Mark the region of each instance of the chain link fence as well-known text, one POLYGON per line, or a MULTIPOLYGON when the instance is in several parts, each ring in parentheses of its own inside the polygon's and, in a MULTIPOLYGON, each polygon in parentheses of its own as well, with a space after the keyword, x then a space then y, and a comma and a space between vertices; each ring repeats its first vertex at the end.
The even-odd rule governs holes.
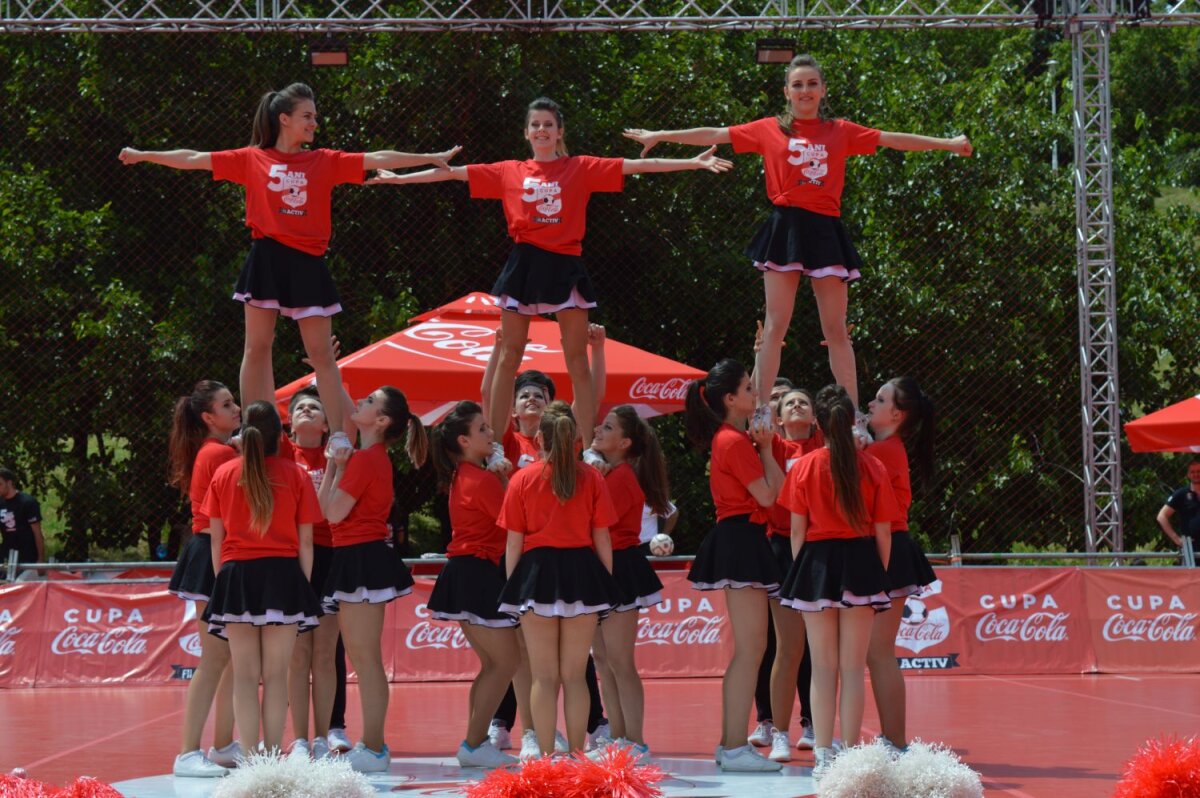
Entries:
MULTIPOLYGON (((571 152, 638 157, 620 130, 734 124, 782 111, 782 66, 754 64, 752 33, 351 35, 348 67, 308 67, 308 40, 294 35, 33 35, 0 37, 0 80, 7 99, 0 120, 0 458, 42 502, 51 553, 60 558, 174 556, 188 513, 166 481, 166 441, 172 401, 202 377, 237 385, 243 311, 228 297, 249 243, 240 187, 150 165, 122 167, 119 148, 224 150, 245 144, 260 93, 300 79, 315 87, 321 122, 316 144, 341 149, 431 151, 462 143, 461 164, 525 157, 524 106, 538 95, 563 104, 571 152)), ((912 527, 932 551, 945 551, 954 532, 968 552, 1084 547, 1080 400, 1068 42, 1055 30, 830 31, 803 35, 799 45, 823 62, 834 114, 881 129, 972 137, 977 157, 884 151, 849 163, 843 213, 866 263, 865 278, 851 288, 850 312, 863 401, 889 376, 913 374, 939 406, 938 479, 913 505, 912 527)), ((1197 199, 1200 62, 1195 29, 1122 30, 1114 37, 1113 86, 1123 408, 1131 418, 1196 392, 1197 199)), ((732 174, 687 173, 631 177, 623 194, 593 197, 584 252, 610 336, 705 369, 726 355, 750 362, 755 322, 763 313, 762 280, 740 253, 768 210, 759 158, 724 150, 736 163, 732 174)), ((329 263, 346 308, 333 322, 346 352, 396 331, 414 314, 492 284, 510 248, 499 203, 472 200, 462 184, 337 188, 329 263)), ((687 450, 679 417, 657 420, 680 508, 679 551, 690 552, 712 521, 704 458, 687 450)), ((1152 517, 1185 468, 1179 458, 1126 454, 1126 548, 1162 542, 1152 517)), ((831 381, 813 298, 801 290, 780 374, 815 389, 831 381)), ((403 508, 415 552, 438 547, 431 479, 404 474, 403 508)), ((279 324, 274 365, 279 385, 306 373, 294 324, 279 324)), ((688 157, 694 149, 664 144, 654 155, 688 157)))

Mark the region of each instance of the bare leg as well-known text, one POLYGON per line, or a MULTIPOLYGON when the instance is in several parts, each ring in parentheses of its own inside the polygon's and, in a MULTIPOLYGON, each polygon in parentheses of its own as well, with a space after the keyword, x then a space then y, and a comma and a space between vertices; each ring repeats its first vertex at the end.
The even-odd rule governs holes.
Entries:
POLYGON ((837 701, 839 648, 838 641, 840 610, 827 609, 823 611, 805 613, 805 624, 812 664, 811 707, 816 748, 828 748, 832 746, 837 701))
POLYGON ((609 699, 606 692, 605 701, 614 736, 644 745, 644 690, 636 665, 635 651, 639 611, 634 610, 623 612, 614 612, 607 617, 600 628, 607 656, 607 664, 616 687, 616 701, 609 699), (621 729, 617 729, 616 720, 619 714, 622 721, 621 729))
POLYGON ((248 755, 256 750, 261 720, 259 696, 259 685, 262 675, 262 653, 259 629, 248 623, 230 623, 225 626, 234 671, 234 713, 243 752, 248 755))
POLYGON ((508 426, 513 404, 513 391, 516 373, 519 369, 527 339, 529 325, 532 317, 522 315, 513 311, 503 311, 501 315, 501 328, 502 336, 491 389, 488 400, 490 416, 488 420, 496 435, 496 441, 500 440, 508 426))
POLYGON ((846 322, 848 303, 848 284, 836 277, 826 277, 811 280, 812 289, 815 296, 823 334, 827 345, 830 366, 835 382, 845 388, 856 408, 859 404, 855 355, 846 322))
POLYGON ((875 614, 867 656, 867 662, 870 673, 872 689, 878 710, 882 733, 895 745, 901 747, 907 745, 906 728, 906 685, 895 655, 895 639, 901 621, 904 604, 902 600, 894 600, 890 610, 875 614))
POLYGON ((311 666, 312 678, 313 732, 316 737, 328 736, 337 685, 336 662, 337 639, 340 633, 337 615, 324 615, 319 620, 319 626, 310 633, 299 637, 311 636, 313 649, 311 666))
POLYGON ((522 614, 520 629, 525 641, 531 672, 530 711, 539 746, 543 755, 553 754, 556 727, 558 690, 561 683, 559 655, 559 623, 561 619, 541 617, 530 610, 522 614))
POLYGON ((805 647, 805 626, 803 614, 784 606, 778 601, 770 601, 770 610, 777 640, 776 653, 770 676, 771 707, 774 724, 779 731, 788 732, 795 700, 797 678, 805 647))
POLYGON ((180 754, 184 754, 200 749, 202 732, 223 674, 230 659, 229 646, 227 642, 207 633, 207 622, 201 620, 207 603, 197 601, 197 628, 201 649, 200 661, 187 688, 180 754))
POLYGON ((746 745, 747 721, 753 699, 758 669, 765 651, 768 617, 766 590, 751 588, 725 588, 724 593, 734 636, 734 652, 723 679, 722 745, 726 748, 737 748, 746 745))
POLYGON ((517 704, 517 711, 523 729, 534 729, 531 705, 532 677, 528 652, 524 636, 518 632, 517 636, 520 658, 518 668, 513 677, 512 682, 517 704))
POLYGON ((244 308, 245 330, 244 350, 240 373, 240 400, 243 407, 259 400, 272 401, 274 397, 274 387, 272 351, 277 311, 260 308, 245 303, 244 308))
POLYGON ((389 700, 389 689, 382 659, 381 639, 385 608, 384 604, 355 603, 341 602, 339 611, 342 636, 347 653, 357 675, 363 719, 363 731, 361 740, 367 748, 377 752, 382 751, 384 740, 384 726, 389 700))
POLYGON ((461 627, 472 649, 480 659, 481 669, 471 687, 469 712, 466 737, 467 744, 473 748, 487 740, 490 722, 520 663, 520 653, 517 642, 517 631, 513 628, 492 628, 460 622, 461 627))
POLYGON ((309 739, 310 676, 313 652, 313 634, 298 635, 293 648, 291 661, 288 671, 288 702, 291 712, 293 736, 297 739, 309 739))
POLYGON ((315 372, 319 397, 322 405, 325 409, 329 428, 331 432, 344 429, 342 407, 343 400, 340 374, 334 354, 331 341, 331 317, 314 316, 299 320, 298 325, 308 360, 311 364, 315 372))
POLYGON ((297 637, 298 627, 294 625, 279 625, 260 627, 262 660, 262 712, 263 742, 268 751, 282 748, 282 736, 288 708, 288 671, 292 656, 292 650, 297 637))
POLYGON ((563 691, 563 699, 566 731, 570 751, 584 751, 591 697, 585 676, 590 648, 597 629, 598 616, 593 613, 570 618, 559 618, 559 643, 558 658, 563 691))
POLYGON ((591 372, 588 356, 588 311, 584 309, 570 309, 557 312, 556 317, 559 325, 565 362, 572 383, 573 403, 579 434, 589 441, 596 419, 591 372))
MULTIPOLYGON (((214 705, 214 746, 219 749, 230 745, 234 740, 234 731, 235 721, 233 707, 234 678, 231 660, 226 656, 225 663, 217 689, 214 705)), ((228 644, 212 635, 207 636, 217 641, 227 648, 228 644)))
POLYGON ((599 625, 592 646, 592 653, 597 674, 602 690, 602 695, 610 728, 611 736, 615 739, 626 737, 626 725, 624 715, 622 711, 620 686, 610 665, 607 647, 604 641, 605 634, 616 613, 607 618, 604 623, 599 625))
POLYGON ((801 272, 784 272, 766 271, 764 276, 765 310, 766 314, 762 343, 755 357, 755 380, 760 404, 766 404, 779 370, 782 346, 793 314, 797 290, 801 276, 801 272))
POLYGON ((865 699, 865 673, 867 652, 875 611, 870 607, 854 607, 839 611, 839 666, 841 689, 839 717, 843 740, 846 746, 856 746, 860 741, 865 699))

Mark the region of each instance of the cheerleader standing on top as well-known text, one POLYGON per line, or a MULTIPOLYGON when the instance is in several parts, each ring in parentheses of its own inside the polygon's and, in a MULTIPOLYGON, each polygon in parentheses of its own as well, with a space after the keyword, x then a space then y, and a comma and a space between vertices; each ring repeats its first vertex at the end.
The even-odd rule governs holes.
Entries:
POLYGON ((907 747, 905 682, 895 655, 895 640, 902 617, 905 597, 919 594, 937 579, 921 547, 909 534, 907 519, 912 497, 910 462, 915 465, 918 484, 927 487, 932 477, 934 461, 934 408, 932 402, 912 377, 897 377, 885 383, 869 403, 869 424, 875 440, 866 450, 883 464, 888 474, 899 509, 898 518, 891 523, 891 555, 888 564, 889 594, 895 601, 890 609, 875 616, 867 659, 873 691, 880 719, 882 737, 887 744, 901 750, 907 747))
POLYGON ((783 605, 803 612, 813 670, 811 695, 815 742, 814 779, 822 777, 833 759, 833 734, 835 715, 839 715, 842 737, 848 747, 859 743, 864 705, 864 670, 875 611, 889 608, 886 570, 891 548, 890 524, 899 514, 888 477, 880 461, 856 448, 853 432, 855 408, 844 388, 832 384, 819 391, 815 401, 815 414, 826 441, 825 447, 805 455, 788 473, 780 501, 792 514, 792 549, 796 558, 779 591, 783 605))
POLYGON ((386 604, 412 591, 413 581, 408 569, 387 542, 389 535, 388 519, 394 499, 393 468, 387 447, 406 435, 406 453, 415 467, 425 463, 428 445, 424 427, 410 411, 405 395, 395 388, 384 385, 360 401, 350 420, 357 428, 361 448, 354 453, 342 449, 332 454, 319 494, 322 509, 331 526, 334 552, 321 600, 325 611, 339 613, 339 624, 347 653, 357 675, 363 719, 362 739, 346 757, 353 769, 363 772, 383 772, 390 767, 390 752, 384 741, 384 725, 390 695, 380 647, 386 604))
POLYGON ((655 431, 628 404, 613 409, 596 428, 590 449, 604 457, 605 479, 618 519, 610 529, 613 565, 612 573, 621 593, 621 602, 600 626, 593 647, 607 705, 611 732, 615 743, 632 747, 634 753, 642 758, 650 756, 643 734, 644 690, 636 665, 635 652, 639 609, 657 605, 662 599, 662 584, 639 545, 643 508, 648 505, 655 514, 668 514, 670 492, 665 461, 655 431))
POLYGON ((229 646, 224 640, 207 634, 207 625, 202 618, 215 581, 209 519, 202 506, 216 468, 238 456, 228 442, 241 423, 241 412, 231 392, 220 382, 205 380, 197 383, 191 394, 176 400, 169 444, 171 471, 170 483, 189 497, 192 517, 192 536, 180 554, 169 584, 169 591, 180 598, 196 602, 197 629, 201 651, 200 660, 188 684, 183 723, 181 749, 174 762, 173 774, 182 777, 216 777, 225 775, 242 751, 233 739, 232 673, 229 666, 229 646), (206 757, 200 746, 201 735, 216 696, 214 745, 206 757))
POLYGON ((243 752, 255 751, 261 725, 262 741, 268 752, 280 749, 287 708, 287 675, 297 632, 315 628, 321 610, 309 583, 312 565, 312 525, 322 518, 310 477, 292 461, 277 456, 282 427, 277 410, 269 402, 254 402, 245 410, 242 431, 242 456, 221 466, 215 474, 203 506, 210 518, 213 561, 219 567, 212 596, 205 613, 210 633, 228 639, 234 677, 234 711, 243 752), (260 706, 259 683, 263 686, 260 706))
POLYGON ((763 274, 766 308, 764 345, 756 356, 755 374, 762 405, 778 372, 782 345, 789 325, 801 276, 810 276, 834 380, 846 388, 855 406, 858 402, 855 356, 847 328, 848 284, 860 278, 861 260, 840 218, 846 159, 850 156, 873 154, 879 146, 900 150, 947 150, 966 157, 973 153, 968 137, 938 138, 875 130, 831 117, 827 106, 825 74, 812 56, 799 54, 786 68, 783 94, 788 103, 781 115, 730 127, 708 127, 671 131, 626 130, 625 135, 643 144, 643 156, 660 141, 703 146, 732 143, 735 152, 754 152, 763 155, 767 194, 775 209, 744 252, 763 274))
MULTIPOLYGON (((588 200, 594 192, 621 192, 627 174, 697 170, 723 172, 731 168, 730 162, 714 157, 712 148, 691 159, 630 159, 567 155, 563 114, 557 102, 541 97, 527 107, 524 135, 532 150, 533 158, 396 175, 385 172, 368 183, 422 183, 456 180, 468 181, 472 198, 501 200, 514 248, 492 291, 507 312, 502 314, 502 342, 490 396, 511 396, 514 377, 522 360, 530 319, 540 314, 555 313, 562 334, 563 352, 573 389, 577 417, 590 431, 595 415, 587 354, 588 310, 597 306, 595 293, 581 256, 588 200)), ((492 429, 504 430, 507 411, 502 403, 493 402, 489 412, 492 429)))
MULTIPOLYGON (((811 748, 813 744, 811 718, 805 723, 805 713, 810 711, 811 662, 805 644, 804 616, 782 606, 778 594, 771 596, 770 609, 772 624, 768 631, 767 647, 760 670, 756 699, 759 709, 759 726, 747 740, 755 745, 770 746, 769 759, 783 763, 791 759, 790 721, 795 695, 799 694, 802 713, 802 731, 797 746, 811 748)), ((803 455, 824 446, 824 439, 815 422, 812 397, 806 390, 785 387, 771 406, 779 421, 772 445, 772 454, 786 476, 803 455)), ((793 564, 790 512, 778 500, 772 508, 767 525, 768 540, 781 574, 786 575, 793 564)))
POLYGON ((519 617, 532 672, 531 710, 541 754, 548 755, 554 751, 558 692, 562 689, 569 750, 583 751, 590 698, 585 680, 586 664, 599 617, 621 603, 619 590, 612 578, 612 553, 609 528, 617 519, 603 479, 596 470, 575 459, 578 432, 569 407, 562 401, 553 403, 544 411, 538 435, 544 459, 517 472, 510 482, 498 524, 508 532, 505 560, 509 578, 500 596, 500 610, 519 617))
POLYGON ((118 157, 127 166, 147 161, 177 169, 211 171, 215 180, 228 180, 245 186, 247 224, 254 240, 234 289, 233 298, 244 303, 245 344, 240 376, 240 392, 243 402, 273 399, 272 349, 276 318, 281 314, 296 321, 327 409, 341 401, 336 361, 330 341, 331 317, 341 310, 340 297, 329 274, 324 257, 331 235, 331 193, 341 183, 362 184, 366 170, 397 168, 432 164, 443 167, 459 151, 457 147, 442 153, 410 154, 388 150, 350 153, 327 149, 310 149, 318 126, 314 92, 304 83, 293 83, 282 90, 264 93, 255 112, 249 147, 212 153, 189 150, 151 151, 124 148, 118 157))
POLYGON ((771 451, 774 434, 769 424, 752 426, 748 435, 745 427, 756 407, 756 392, 749 375, 739 362, 726 358, 715 365, 704 378, 690 383, 685 401, 685 423, 688 437, 699 450, 711 448, 710 485, 718 522, 703 540, 687 577, 698 590, 723 590, 734 637, 734 654, 722 680, 722 740, 716 751, 717 764, 729 771, 778 771, 782 766, 761 756, 746 742, 747 724, 757 674, 766 645, 768 618, 768 594, 778 589, 781 577, 765 533, 765 522, 782 486, 783 474, 771 451))
POLYGON ((463 767, 497 767, 518 762, 517 758, 500 752, 489 740, 489 723, 522 662, 515 617, 499 611, 499 595, 506 581, 501 564, 507 541, 507 532, 496 523, 503 504, 507 480, 484 467, 495 436, 477 402, 461 401, 432 432, 431 453, 442 487, 448 490, 452 536, 447 551, 448 562, 439 575, 427 604, 435 619, 457 621, 480 664, 480 671, 472 684, 466 734, 456 756, 463 767))

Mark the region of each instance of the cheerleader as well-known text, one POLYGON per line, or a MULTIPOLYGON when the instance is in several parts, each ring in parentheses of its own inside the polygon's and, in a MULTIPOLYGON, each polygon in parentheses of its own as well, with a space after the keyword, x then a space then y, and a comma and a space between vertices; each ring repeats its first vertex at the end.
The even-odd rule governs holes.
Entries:
POLYGON ((906 746, 906 692, 904 680, 895 655, 895 641, 907 596, 920 594, 936 577, 921 547, 908 533, 907 518, 912 496, 909 463, 915 464, 919 485, 928 486, 933 472, 934 406, 912 377, 897 377, 885 383, 869 403, 869 422, 875 441, 866 450, 883 464, 888 474, 899 509, 898 518, 891 523, 891 556, 888 564, 889 594, 895 601, 890 609, 874 616, 867 661, 881 725, 881 736, 888 745, 902 751, 906 746))
POLYGON ((145 151, 125 147, 118 158, 126 165, 148 162, 179 169, 211 171, 215 180, 228 180, 245 186, 247 224, 254 240, 232 296, 244 304, 245 344, 240 375, 240 392, 244 402, 273 399, 272 348, 277 315, 295 319, 327 408, 341 401, 336 361, 330 341, 331 317, 341 310, 340 298, 323 259, 331 237, 331 193, 336 184, 362 184, 365 171, 432 164, 443 167, 460 149, 432 154, 409 154, 389 150, 351 153, 326 149, 310 149, 318 126, 314 92, 304 83, 293 83, 281 91, 269 91, 261 97, 254 118, 249 147, 217 152, 199 152, 191 150, 145 151))
POLYGON ((412 591, 413 580, 406 566, 388 544, 388 518, 394 500, 393 467, 387 448, 407 433, 406 454, 416 467, 424 463, 427 451, 427 437, 419 419, 410 412, 406 398, 399 390, 385 385, 361 400, 350 419, 357 429, 361 448, 352 454, 345 449, 333 453, 318 495, 325 515, 331 525, 334 552, 321 603, 327 612, 339 613, 339 624, 345 647, 357 675, 363 719, 363 738, 345 757, 356 771, 381 773, 390 767, 389 749, 384 742, 384 724, 390 695, 380 647, 386 604, 412 591))
MULTIPOLYGON (((632 159, 568 156, 564 136, 564 118, 558 103, 539 97, 527 107, 524 136, 531 146, 533 159, 437 169, 402 175, 385 172, 367 183, 423 183, 456 180, 468 181, 472 198, 502 200, 509 231, 515 246, 492 291, 507 312, 502 315, 502 342, 490 396, 506 397, 512 394, 514 376, 521 362, 531 319, 540 314, 555 313, 560 329, 565 360, 571 380, 577 416, 590 428, 596 413, 587 354, 588 309, 596 307, 596 296, 581 257, 588 201, 592 193, 623 191, 625 174, 692 170, 727 171, 732 164, 714 156, 714 147, 691 159, 632 159)), ((505 428, 506 409, 494 401, 489 409, 489 422, 496 431, 505 428)))
POLYGON ((431 454, 443 490, 448 490, 452 536, 447 551, 448 561, 439 576, 427 604, 435 619, 457 621, 471 648, 480 661, 480 671, 472 684, 466 736, 456 754, 462 767, 497 767, 518 762, 517 758, 500 752, 489 739, 490 720, 522 663, 515 618, 499 611, 498 598, 505 581, 501 563, 506 544, 506 532, 495 523, 504 501, 506 479, 484 468, 494 437, 479 404, 463 400, 432 431, 431 454))
POLYGON ((628 404, 613 409, 596 428, 591 448, 603 457, 607 466, 605 481, 618 518, 610 529, 613 568, 612 573, 621 593, 621 602, 600 626, 593 648, 608 710, 610 732, 616 744, 629 746, 638 758, 648 758, 649 750, 643 735, 644 691, 636 666, 635 649, 640 608, 656 606, 662 599, 662 584, 639 546, 643 507, 648 505, 655 514, 668 515, 670 504, 666 465, 655 431, 628 404))
POLYGON ((810 276, 834 380, 846 388, 855 406, 858 401, 855 358, 846 323, 849 283, 860 278, 861 260, 839 216, 846 161, 848 156, 873 154, 879 146, 900 150, 946 150, 969 157, 973 150, 966 136, 937 138, 865 128, 828 114, 824 73, 811 55, 798 55, 786 67, 783 91, 787 104, 782 114, 742 125, 671 131, 626 130, 626 136, 643 144, 642 157, 659 142, 706 146, 732 143, 735 152, 757 152, 764 157, 767 194, 775 208, 744 253, 763 274, 766 305, 765 344, 756 356, 755 373, 760 396, 765 397, 778 372, 781 349, 790 322, 801 276, 810 276))
POLYGON ((856 449, 853 433, 855 408, 843 387, 832 385, 820 390, 815 401, 815 414, 827 445, 806 455, 789 471, 780 502, 792 512, 792 549, 795 559, 780 590, 782 605, 803 612, 813 671, 811 692, 815 742, 814 778, 820 778, 832 762, 835 713, 846 745, 859 743, 864 705, 864 670, 875 610, 889 608, 886 571, 891 545, 890 523, 898 513, 886 471, 875 458, 856 449))
POLYGON ((192 536, 180 555, 169 584, 170 592, 182 599, 195 602, 198 636, 201 649, 200 660, 188 685, 182 732, 181 750, 174 763, 173 775, 184 777, 222 777, 241 752, 233 737, 233 683, 229 663, 229 648, 225 641, 207 634, 207 625, 202 618, 212 592, 214 577, 209 520, 203 509, 204 498, 217 468, 238 456, 228 442, 241 422, 241 412, 232 394, 221 382, 205 380, 196 384, 191 395, 178 398, 174 409, 169 446, 171 470, 170 483, 189 496, 192 516, 192 536), (216 703, 214 745, 206 757, 200 746, 201 736, 215 695, 216 703))
POLYGON ((548 755, 554 751, 556 711, 560 686, 562 691, 569 750, 582 751, 584 746, 590 698, 585 680, 586 664, 599 617, 621 603, 620 592, 612 578, 612 552, 609 528, 617 519, 602 476, 576 459, 574 447, 579 433, 569 407, 562 401, 552 403, 544 412, 538 434, 543 460, 518 471, 510 483, 497 524, 508 531, 506 550, 507 581, 500 597, 500 610, 519 617, 532 672, 531 710, 541 754, 548 755))
POLYGON ((772 452, 773 433, 769 424, 754 425, 747 434, 746 423, 756 409, 756 391, 742 364, 728 358, 717 363, 704 378, 690 383, 685 400, 685 425, 689 439, 700 450, 711 448, 710 485, 718 522, 703 540, 687 577, 698 590, 723 590, 734 637, 734 654, 722 680, 722 740, 716 751, 716 762, 727 771, 778 771, 782 766, 761 756, 746 742, 746 724, 755 688, 756 675, 766 646, 768 618, 768 594, 778 588, 781 576, 764 531, 769 509, 776 501, 784 476, 772 452))
POLYGON ((215 474, 203 506, 210 519, 213 559, 217 572, 212 596, 205 613, 210 633, 228 639, 234 677, 234 711, 243 751, 256 751, 261 723, 262 742, 268 752, 280 749, 287 710, 287 674, 297 633, 316 627, 320 607, 308 581, 312 570, 312 525, 322 518, 309 475, 293 462, 277 456, 282 427, 278 413, 270 402, 254 402, 246 409, 242 431, 242 456, 222 465, 215 474))
MULTIPOLYGON (((748 739, 752 744, 770 747, 769 759, 784 763, 791 760, 790 720, 795 694, 800 697, 802 729, 798 747, 812 748, 813 738, 810 713, 811 660, 805 645, 804 615, 782 606, 778 595, 773 595, 770 602, 771 625, 768 629, 767 646, 759 672, 756 699, 759 711, 759 725, 748 739)), ((811 394, 807 390, 791 388, 791 382, 784 380, 784 386, 776 385, 778 395, 772 403, 773 413, 778 419, 778 430, 772 443, 772 453, 785 476, 803 455, 824 445, 824 439, 816 425, 811 394)), ((790 513, 778 500, 772 508, 767 525, 768 540, 781 574, 787 574, 793 562, 790 513)))

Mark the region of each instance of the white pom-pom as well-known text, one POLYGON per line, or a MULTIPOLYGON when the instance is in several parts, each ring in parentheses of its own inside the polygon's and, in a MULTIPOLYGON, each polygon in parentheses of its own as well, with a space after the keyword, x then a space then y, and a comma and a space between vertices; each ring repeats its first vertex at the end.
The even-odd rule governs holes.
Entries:
POLYGON ((666 534, 659 533, 653 536, 649 542, 650 553, 656 556, 668 556, 672 554, 674 550, 674 543, 672 538, 666 534))
POLYGON ((817 794, 819 798, 911 798, 910 794, 902 788, 889 748, 879 742, 851 747, 838 755, 818 785, 817 794))
POLYGON ((361 774, 353 770, 347 762, 335 758, 314 761, 302 758, 280 757, 268 754, 254 754, 249 757, 244 764, 232 770, 229 775, 222 779, 213 793, 213 798, 375 798, 377 794, 370 782, 361 774))
POLYGON ((963 763, 955 753, 944 746, 915 741, 910 743, 905 753, 896 761, 895 767, 906 798, 983 798, 983 788, 979 774, 963 763))

